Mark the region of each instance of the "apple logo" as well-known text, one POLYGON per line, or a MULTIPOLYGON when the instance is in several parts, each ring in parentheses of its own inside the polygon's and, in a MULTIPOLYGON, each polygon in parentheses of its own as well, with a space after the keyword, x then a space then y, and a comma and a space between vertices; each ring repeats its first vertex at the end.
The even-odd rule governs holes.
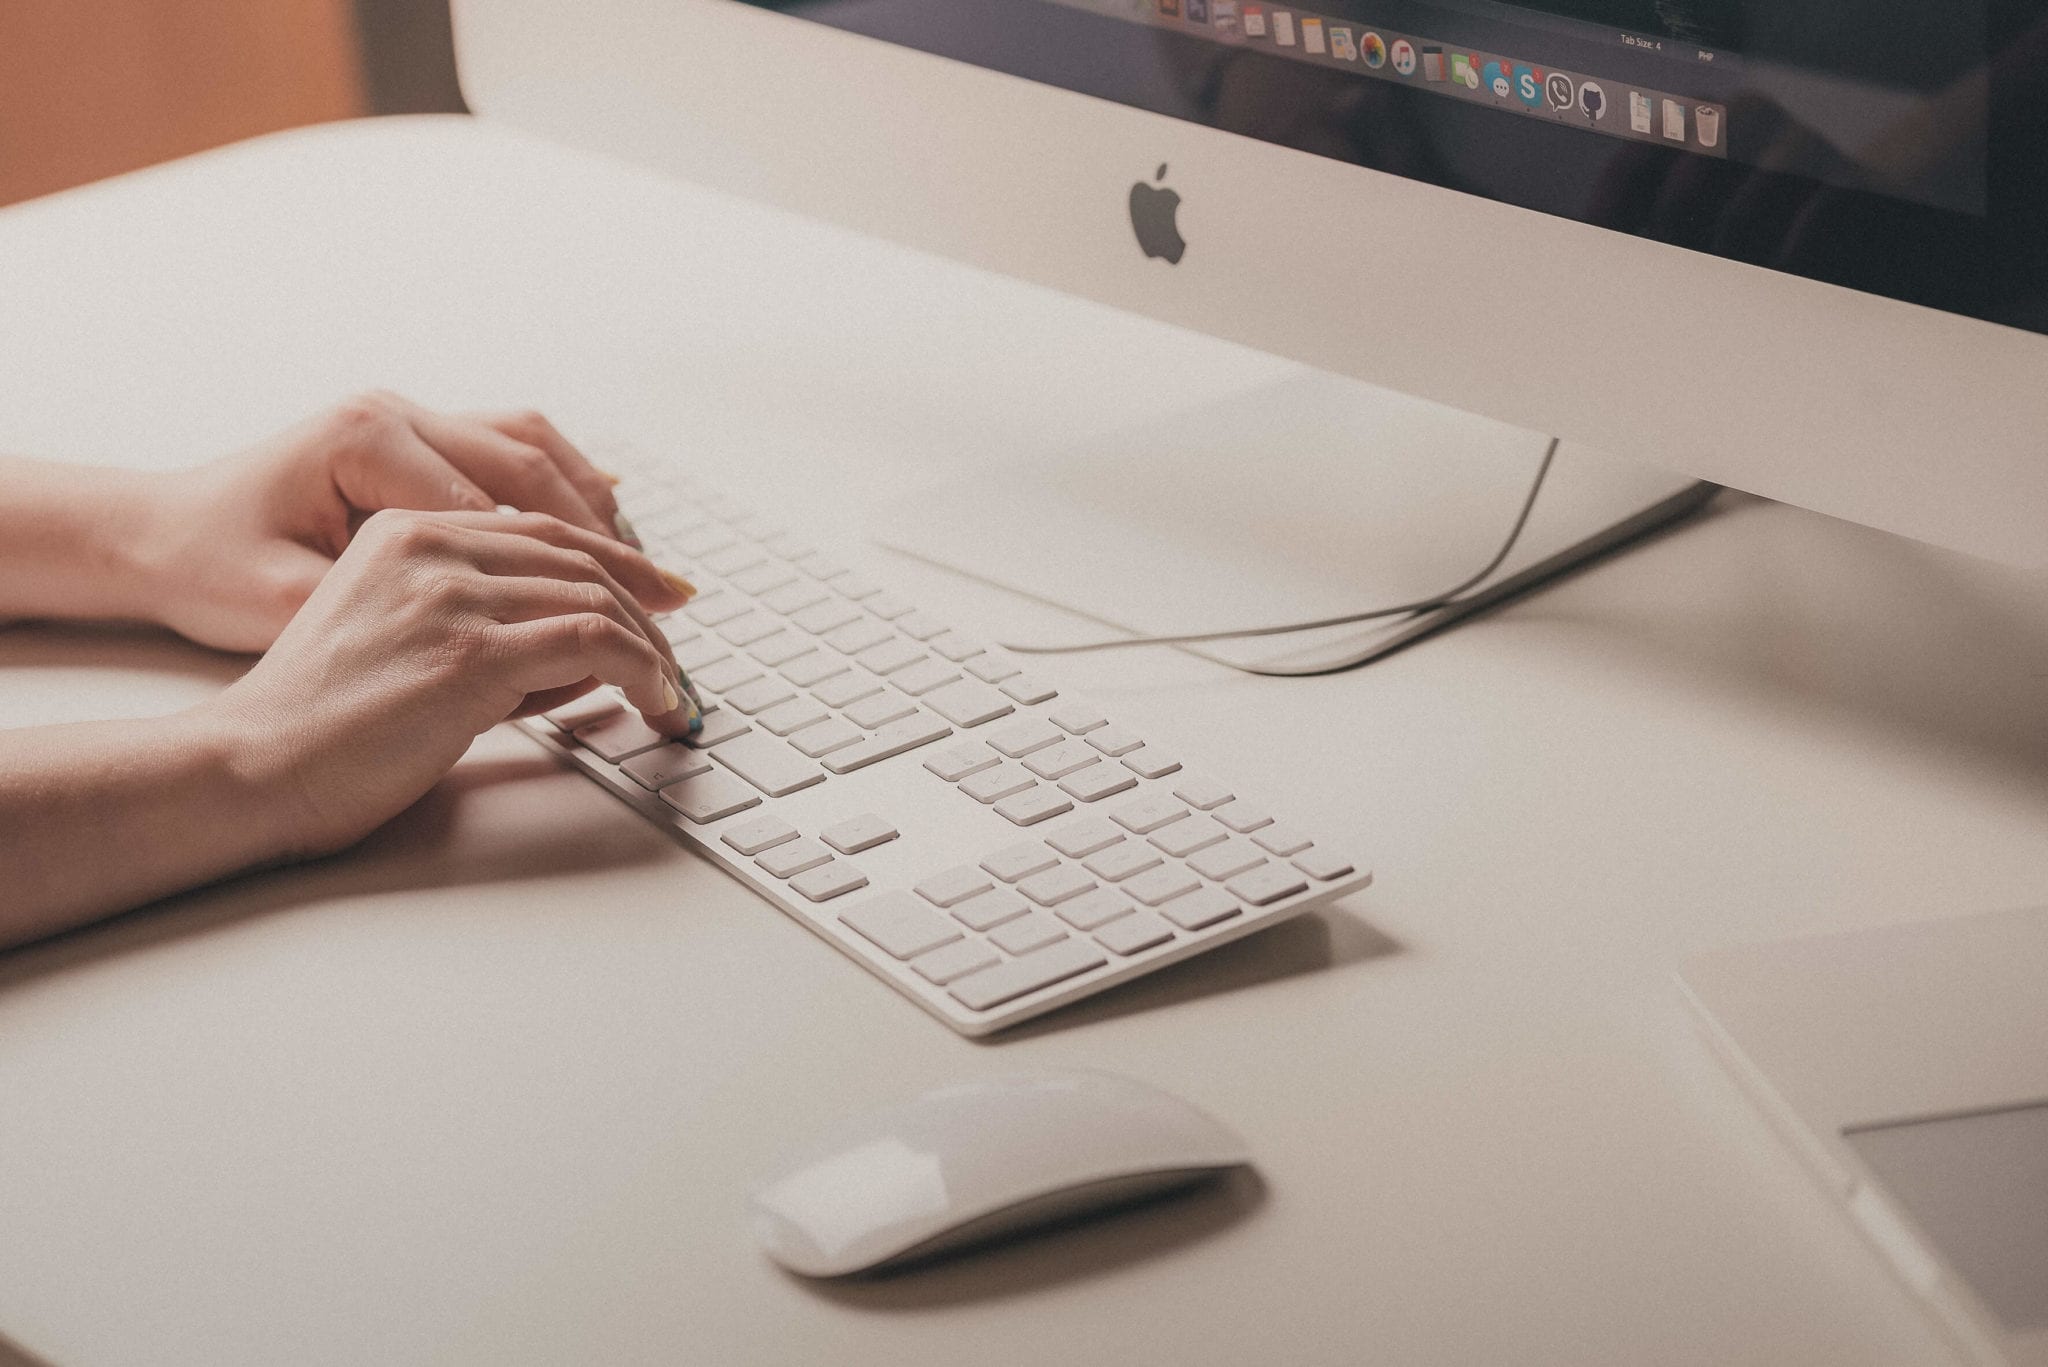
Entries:
MULTIPOLYGON (((1176 190, 1141 182, 1133 183, 1129 195, 1129 211, 1133 229, 1146 258, 1163 258, 1172 266, 1181 260, 1187 245, 1177 228, 1176 217, 1181 200, 1176 190)), ((1164 182, 1169 167, 1161 163, 1154 179, 1164 182)))

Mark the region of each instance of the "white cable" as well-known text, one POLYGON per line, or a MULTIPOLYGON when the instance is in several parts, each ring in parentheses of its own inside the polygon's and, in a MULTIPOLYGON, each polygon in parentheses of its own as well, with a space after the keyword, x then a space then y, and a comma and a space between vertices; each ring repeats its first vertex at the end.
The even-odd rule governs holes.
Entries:
MULTIPOLYGON (((1029 644, 1003 643, 1003 648, 1019 654, 1046 655, 1077 653, 1149 645, 1183 645, 1282 635, 1361 623, 1388 617, 1416 614, 1450 606, 1463 594, 1484 582, 1508 559, 1528 523, 1561 441, 1553 436, 1547 446, 1522 505, 1504 542, 1483 568, 1450 589, 1418 601, 1334 617, 1267 626, 1186 633, 1120 636, 1063 644, 1029 644)), ((1271 670, 1242 665, 1236 667, 1252 673, 1296 673, 1290 670, 1271 670)))

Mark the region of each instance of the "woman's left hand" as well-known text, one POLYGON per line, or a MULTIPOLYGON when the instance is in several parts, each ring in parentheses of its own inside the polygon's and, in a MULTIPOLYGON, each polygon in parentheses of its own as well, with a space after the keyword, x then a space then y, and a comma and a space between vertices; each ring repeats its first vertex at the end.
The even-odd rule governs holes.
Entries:
POLYGON ((151 477, 135 543, 131 547, 148 617, 203 645, 245 653, 266 650, 325 575, 363 521, 378 510, 489 511, 501 505, 550 515, 571 525, 640 547, 613 496, 612 483, 539 413, 451 416, 382 392, 361 396, 274 436, 247 452, 173 475, 151 477))

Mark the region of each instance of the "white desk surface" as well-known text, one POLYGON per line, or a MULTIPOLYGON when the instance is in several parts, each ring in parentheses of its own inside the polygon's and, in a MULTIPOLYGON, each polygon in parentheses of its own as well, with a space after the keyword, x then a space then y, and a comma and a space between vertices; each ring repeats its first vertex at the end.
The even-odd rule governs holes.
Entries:
MULTIPOLYGON (((1706 1053, 1672 979, 1687 953, 1732 942, 2033 903, 2048 897, 2048 609, 2040 582, 1786 508, 1733 499, 1707 520, 1452 636, 1334 679, 1262 682, 1166 652, 1073 659, 1056 674, 1367 852, 1381 877, 1369 894, 988 1044, 960 1040, 512 732, 494 732, 437 792, 353 854, 211 890, 0 961, 0 1334, 50 1364, 464 1363, 1881 1364, 1946 1361, 1941 1342, 1706 1053), (1264 1181, 880 1283, 814 1287, 774 1271, 744 1239, 741 1195, 779 1149, 843 1113, 969 1074, 1069 1063, 1119 1069, 1186 1094, 1247 1134, 1264 1181)), ((1281 375, 1279 362, 453 120, 338 127, 254 144, 0 214, 0 447, 62 457, 176 465, 228 449, 352 390, 381 383, 438 405, 538 404, 574 433, 666 434, 678 458, 843 519, 847 530, 901 488, 1281 375)), ((0 696, 11 724, 169 708, 229 678, 234 663, 146 636, 20 628, 0 634, 0 696)), ((997 628, 1031 626, 1040 610, 877 551, 884 573, 933 606, 997 628)))

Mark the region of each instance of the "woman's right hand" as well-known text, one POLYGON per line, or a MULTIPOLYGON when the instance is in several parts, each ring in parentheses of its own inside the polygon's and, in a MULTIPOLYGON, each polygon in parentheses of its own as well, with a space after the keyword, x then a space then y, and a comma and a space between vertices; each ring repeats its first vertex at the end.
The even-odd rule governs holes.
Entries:
POLYGON ((417 800, 462 757, 475 737, 505 719, 552 709, 602 684, 616 685, 657 730, 680 737, 698 725, 698 707, 650 613, 678 609, 687 599, 649 559, 619 542, 542 514, 385 512, 369 518, 305 604, 249 673, 200 711, 223 746, 275 800, 275 858, 329 853, 353 843, 417 800))

